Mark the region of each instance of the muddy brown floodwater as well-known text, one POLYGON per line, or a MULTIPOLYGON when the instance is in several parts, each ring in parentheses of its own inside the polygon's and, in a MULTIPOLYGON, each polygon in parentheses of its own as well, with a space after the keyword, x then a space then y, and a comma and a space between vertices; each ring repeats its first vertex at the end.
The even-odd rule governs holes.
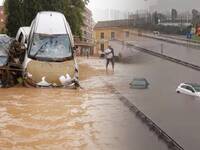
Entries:
POLYGON ((29 150, 36 149, 43 150, 48 149, 57 150, 61 150, 65 149, 70 150, 94 150, 98 149, 103 150, 146 150, 167 150, 165 144, 158 140, 156 136, 132 114, 104 84, 101 79, 105 74, 105 70, 96 70, 85 64, 82 63, 80 76, 82 80, 81 83, 84 88, 79 90, 63 89, 42 89, 18 87, 0 90, 0 149, 3 150, 29 150))

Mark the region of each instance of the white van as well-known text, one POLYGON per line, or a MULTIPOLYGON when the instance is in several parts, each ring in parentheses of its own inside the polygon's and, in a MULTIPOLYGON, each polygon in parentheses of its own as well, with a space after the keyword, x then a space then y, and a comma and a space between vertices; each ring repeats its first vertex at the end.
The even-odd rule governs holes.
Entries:
POLYGON ((79 87, 78 76, 78 66, 75 59, 74 52, 74 42, 70 27, 66 20, 64 15, 58 12, 45 11, 43 12, 39 12, 36 17, 32 22, 30 29, 30 32, 27 45, 27 50, 24 61, 23 66, 24 70, 23 76, 27 85, 43 87, 54 86, 52 87, 69 86, 74 85, 79 87))
POLYGON ((15 40, 22 44, 24 44, 27 49, 28 39, 30 31, 31 28, 27 26, 25 27, 20 27, 18 31, 15 39, 17 39, 15 40))

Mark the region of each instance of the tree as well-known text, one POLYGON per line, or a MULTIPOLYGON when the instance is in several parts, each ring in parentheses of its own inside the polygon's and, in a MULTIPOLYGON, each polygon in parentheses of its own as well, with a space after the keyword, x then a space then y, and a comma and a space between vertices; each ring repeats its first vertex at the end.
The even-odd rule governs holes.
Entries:
POLYGON ((159 22, 159 20, 157 11, 155 11, 152 15, 152 20, 153 24, 157 25, 159 22))
POLYGON ((196 25, 200 24, 200 14, 198 10, 194 9, 192 11, 192 22, 194 26, 198 26, 196 25))
POLYGON ((20 26, 30 26, 31 23, 34 18, 39 11, 57 11, 62 12, 65 16, 70 25, 73 34, 79 36, 81 36, 81 28, 84 24, 83 25, 83 20, 84 18, 83 13, 85 9, 85 5, 90 1, 88 0, 5 0, 4 5, 7 17, 6 26, 9 35, 14 37, 17 31, 20 26))
POLYGON ((158 19, 162 22, 166 20, 167 20, 167 18, 164 14, 160 13, 156 14, 158 15, 158 19))
POLYGON ((16 32, 16 28, 17 29, 22 25, 21 16, 19 12, 17 11, 21 9, 20 1, 16 0, 6 0, 5 3, 5 8, 7 19, 6 23, 6 27, 8 30, 8 35, 13 36, 15 36, 16 32))
POLYGON ((172 9, 171 12, 171 13, 172 22, 176 22, 175 21, 178 16, 178 13, 176 9, 172 9))

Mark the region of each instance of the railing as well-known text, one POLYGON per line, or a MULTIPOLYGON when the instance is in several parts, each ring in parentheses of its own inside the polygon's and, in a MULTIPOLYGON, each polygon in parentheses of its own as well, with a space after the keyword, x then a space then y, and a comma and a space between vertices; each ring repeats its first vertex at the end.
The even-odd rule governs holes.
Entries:
POLYGON ((182 60, 177 59, 163 54, 156 52, 150 50, 139 46, 137 46, 133 44, 128 43, 128 45, 133 47, 134 48, 138 50, 152 55, 155 56, 165 59, 178 64, 182 65, 195 70, 200 71, 200 66, 186 62, 182 60))

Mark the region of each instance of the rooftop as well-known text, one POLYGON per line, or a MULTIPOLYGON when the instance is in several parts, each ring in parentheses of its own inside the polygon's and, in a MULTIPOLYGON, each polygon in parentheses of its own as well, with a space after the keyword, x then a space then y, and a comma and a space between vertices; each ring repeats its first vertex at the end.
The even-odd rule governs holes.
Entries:
POLYGON ((100 21, 96 24, 94 28, 96 29, 101 28, 117 27, 130 27, 134 26, 134 20, 132 19, 124 19, 122 20, 116 20, 104 21, 100 21))

